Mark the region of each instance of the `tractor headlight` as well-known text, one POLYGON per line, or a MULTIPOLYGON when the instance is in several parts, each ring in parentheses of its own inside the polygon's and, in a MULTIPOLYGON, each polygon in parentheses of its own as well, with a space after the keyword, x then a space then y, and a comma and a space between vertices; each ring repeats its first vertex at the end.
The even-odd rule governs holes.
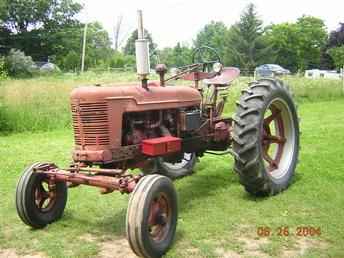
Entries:
POLYGON ((213 71, 217 73, 220 73, 222 71, 223 65, 221 63, 217 62, 213 64, 213 71))

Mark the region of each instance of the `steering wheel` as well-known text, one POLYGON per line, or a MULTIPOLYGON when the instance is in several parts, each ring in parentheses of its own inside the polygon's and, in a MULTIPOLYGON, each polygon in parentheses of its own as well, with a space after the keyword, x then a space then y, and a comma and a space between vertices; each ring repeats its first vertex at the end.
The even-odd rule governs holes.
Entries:
POLYGON ((212 67, 211 66, 215 63, 221 63, 221 59, 218 53, 214 48, 207 46, 202 46, 197 48, 193 51, 192 58, 192 63, 202 63, 203 65, 203 71, 208 70, 210 71, 212 67))

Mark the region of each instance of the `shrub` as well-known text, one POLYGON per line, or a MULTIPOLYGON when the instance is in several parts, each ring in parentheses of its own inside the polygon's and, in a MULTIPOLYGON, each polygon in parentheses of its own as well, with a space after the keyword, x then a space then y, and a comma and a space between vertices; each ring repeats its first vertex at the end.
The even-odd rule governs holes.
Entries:
POLYGON ((0 57, 0 81, 6 79, 8 76, 5 65, 5 59, 4 57, 0 57))
POLYGON ((344 45, 340 47, 338 47, 332 48, 328 50, 328 51, 330 55, 334 61, 336 68, 339 69, 343 67, 344 65, 344 45))
POLYGON ((31 57, 30 56, 26 56, 24 52, 15 49, 11 49, 6 59, 6 67, 9 75, 17 77, 25 77, 32 76, 35 70, 35 65, 31 57))
POLYGON ((62 58, 62 60, 57 61, 57 65, 58 65, 66 71, 74 71, 74 72, 78 70, 80 66, 80 54, 79 54, 73 50, 71 50, 67 55, 62 58))
POLYGON ((117 52, 111 57, 110 62, 110 67, 113 68, 119 68, 130 67, 135 65, 135 57, 130 55, 124 55, 123 53, 117 52))

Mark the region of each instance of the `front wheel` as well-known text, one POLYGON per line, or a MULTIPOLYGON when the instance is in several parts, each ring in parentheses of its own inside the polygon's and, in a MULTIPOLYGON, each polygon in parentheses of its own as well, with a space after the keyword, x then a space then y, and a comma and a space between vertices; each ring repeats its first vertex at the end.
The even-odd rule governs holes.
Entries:
POLYGON ((130 197, 127 211, 126 222, 126 226, 127 238, 132 249, 138 256, 148 258, 158 258, 165 254, 170 247, 173 241, 176 229, 178 215, 177 198, 176 192, 172 182, 169 178, 159 175, 146 175, 139 181, 130 197))
POLYGON ((297 164, 299 151, 299 124, 296 107, 289 91, 285 85, 281 81, 269 79, 262 79, 257 82, 252 83, 248 89, 244 90, 239 102, 237 102, 238 107, 234 118, 233 143, 233 149, 236 154, 234 170, 240 175, 240 181, 247 191, 255 195, 273 195, 282 191, 288 187, 292 179, 297 164))
POLYGON ((67 201, 67 187, 65 182, 54 182, 48 179, 44 174, 34 172, 35 168, 47 165, 43 163, 35 163, 25 169, 21 177, 18 182, 16 190, 16 206, 17 212, 21 220, 26 224, 34 228, 42 228, 51 223, 61 218, 67 201))

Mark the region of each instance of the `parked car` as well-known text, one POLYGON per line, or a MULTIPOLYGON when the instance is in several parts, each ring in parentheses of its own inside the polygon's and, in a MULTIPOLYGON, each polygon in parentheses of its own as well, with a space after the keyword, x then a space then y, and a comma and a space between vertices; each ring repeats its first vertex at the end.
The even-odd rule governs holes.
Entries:
POLYGON ((290 72, 289 70, 284 68, 279 65, 275 64, 264 64, 257 67, 256 67, 255 71, 257 76, 264 77, 273 77, 281 75, 285 75, 290 74, 290 72))
POLYGON ((35 62, 32 68, 38 72, 43 73, 48 73, 59 72, 61 71, 59 67, 57 65, 50 62, 35 62))

